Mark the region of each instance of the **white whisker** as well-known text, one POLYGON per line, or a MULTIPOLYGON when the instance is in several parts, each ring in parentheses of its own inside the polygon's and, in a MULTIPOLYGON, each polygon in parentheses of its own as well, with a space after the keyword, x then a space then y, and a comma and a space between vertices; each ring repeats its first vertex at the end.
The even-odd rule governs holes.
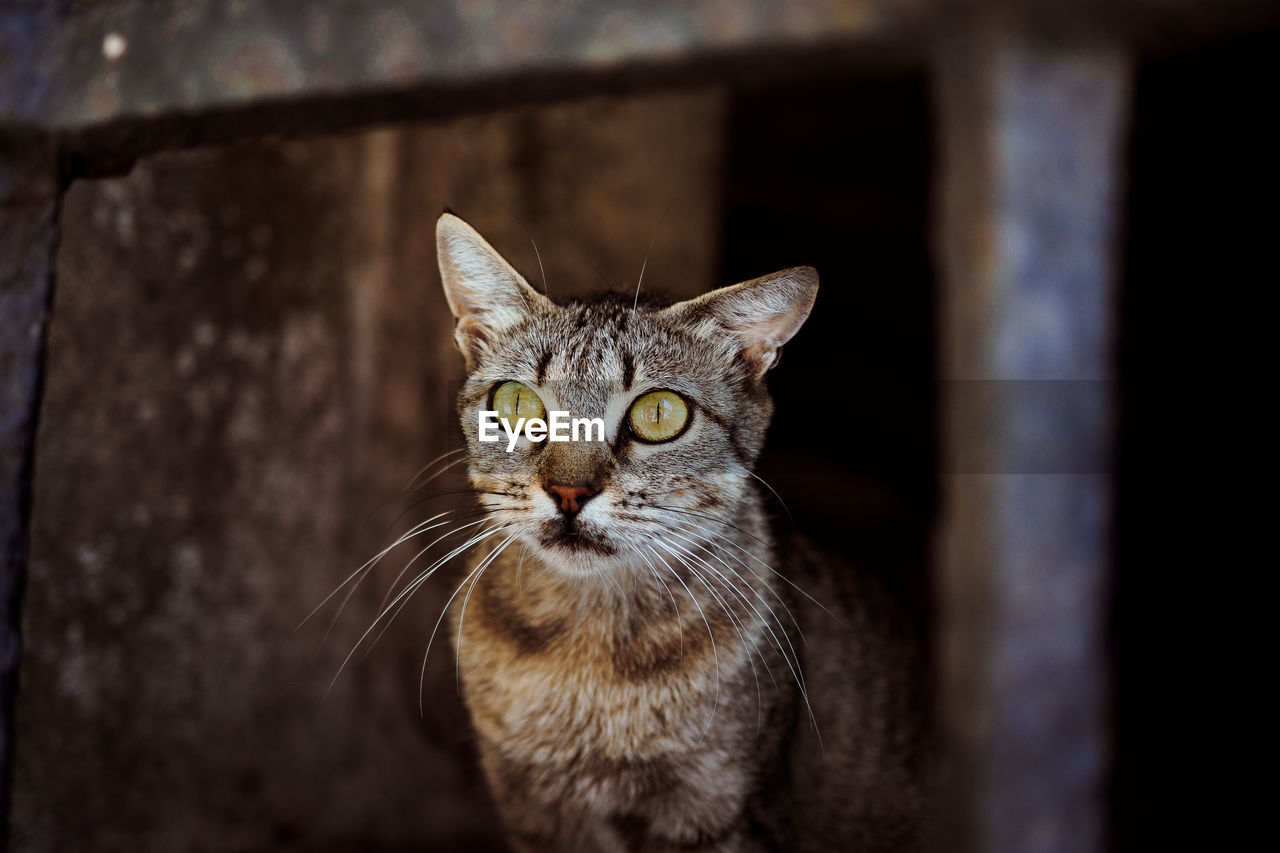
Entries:
POLYGON ((681 586, 685 588, 686 592, 701 616, 707 631, 713 653, 716 680, 712 711, 707 724, 700 736, 698 742, 699 746, 714 721, 715 714, 718 707, 720 692, 720 672, 718 652, 710 625, 701 606, 686 584, 657 551, 649 548, 652 554, 662 563, 681 586))
MULTIPOLYGON (((806 591, 800 587, 784 574, 762 561, 759 557, 735 542, 729 536, 722 539, 751 558, 784 581, 794 589, 837 621, 842 624, 841 620, 824 605, 815 599, 806 591)), ((654 508, 660 510, 685 514, 715 522, 738 531, 762 544, 767 544, 758 538, 725 520, 708 514, 654 504, 648 504, 654 508)))
POLYGON ((661 584, 666 591, 673 605, 675 611, 677 624, 679 630, 680 642, 680 658, 683 662, 683 650, 684 646, 683 637, 683 620, 674 596, 669 587, 663 580, 650 560, 642 552, 637 552, 644 561, 655 579, 661 584))
POLYGON ((462 552, 492 535, 504 531, 506 526, 480 532, 435 563, 409 584, 381 611, 357 641, 343 661, 326 690, 326 695, 331 691, 338 678, 361 645, 378 624, 390 611, 393 607, 408 596, 430 577, 434 570, 462 552))
MULTIPOLYGON (((768 622, 731 580, 718 571, 703 558, 695 554, 690 550, 674 544, 664 543, 664 547, 673 548, 688 558, 696 561, 719 579, 723 586, 745 604, 755 615, 764 628, 769 629, 768 622)), ((764 664, 767 671, 776 688, 777 684, 767 660, 759 650, 759 645, 755 645, 756 652, 764 664)), ((759 598, 759 593, 742 579, 739 575, 737 579, 759 598)), ((779 652, 786 658, 786 652, 779 647, 779 652)), ((671 534, 678 535, 672 529, 671 534)))
MULTIPOLYGON (((821 747, 822 743, 821 734, 809 699, 807 687, 802 674, 803 667, 792 642, 784 629, 783 636, 787 638, 787 644, 791 653, 789 657, 769 622, 745 597, 738 593, 743 600, 761 621, 764 627, 769 633, 796 681, 797 687, 805 703, 813 726, 821 747)), ((728 582, 726 578, 708 562, 685 550, 686 554, 700 561, 707 569, 728 582)), ((778 618, 763 598, 756 592, 757 596, 776 622, 778 618)), ((680 534, 671 531, 675 536, 680 534)), ((673 547, 682 550, 678 545, 673 547)), ((724 565, 732 571, 728 564, 724 565)))
MULTIPOLYGON (((441 454, 429 462, 420 469, 403 489, 403 493, 410 493, 416 486, 419 478, 429 469, 444 459, 450 456, 466 452, 467 448, 464 447, 441 454)), ((423 485, 441 474, 445 470, 453 465, 466 460, 464 459, 450 462, 448 466, 440 472, 433 475, 423 485)))
POLYGON ((671 209, 672 205, 669 204, 653 234, 649 245, 647 249, 638 280, 633 303, 633 311, 637 309, 641 285, 652 249, 671 209))
MULTIPOLYGON (((439 537, 413 557, 400 572, 379 607, 385 606, 392 593, 402 577, 415 562, 437 543, 450 536, 455 535, 463 530, 485 522, 486 518, 478 521, 459 527, 439 537)), ((363 657, 368 655, 376 645, 406 605, 410 599, 404 598, 396 610, 384 624, 380 632, 367 647, 363 657)), ((433 573, 443 566, 448 561, 457 556, 456 549, 436 564, 429 566, 425 573, 433 573)))
POLYGON ((456 639, 455 656, 455 677, 457 689, 461 692, 460 679, 460 658, 466 609, 473 592, 485 570, 516 537, 510 536, 501 543, 481 562, 480 569, 468 590, 467 594, 464 598, 460 615, 456 639))
MULTIPOLYGON (((425 716, 425 708, 423 702, 423 696, 425 684, 425 673, 430 650, 440 625, 447 614, 450 606, 462 589, 472 577, 483 571, 487 564, 483 562, 467 574, 446 602, 432 630, 423 659, 420 675, 419 704, 420 716, 425 716)), ((497 532, 509 528, 500 528, 497 532)))
POLYGON ((693 576, 699 580, 727 615, 743 643, 749 647, 746 657, 757 689, 757 740, 762 722, 762 693, 757 671, 751 653, 751 648, 759 656, 776 688, 776 682, 758 645, 748 636, 741 618, 736 615, 730 605, 684 557, 667 543, 659 541, 659 545, 679 561, 693 576))
POLYGON ((549 298, 549 287, 539 250, 531 234, 530 235, 530 240, 533 247, 539 268, 544 288, 544 294, 549 298))
POLYGON ((438 518, 453 511, 446 510, 416 525, 390 545, 371 558, 359 567, 343 581, 304 617, 302 621, 296 626, 295 630, 299 630, 304 625, 339 592, 366 569, 371 568, 387 554, 404 542, 431 528, 423 527, 438 518))
MULTIPOLYGON (((713 546, 720 552, 734 560, 772 594, 788 615, 799 636, 804 639, 803 631, 798 621, 786 601, 776 589, 735 554, 725 550, 721 542, 728 542, 728 538, 704 528, 689 531, 695 538, 684 537, 686 541, 698 547, 705 549, 710 553, 708 546, 713 546), (707 541, 703 542, 696 539, 699 535, 708 537, 707 541)), ((746 580, 721 559, 720 562, 746 585, 751 586, 746 580)))
POLYGON ((794 519, 786 503, 774 487, 758 475, 749 469, 745 469, 748 474, 762 484, 772 492, 786 513, 789 519, 794 523, 794 519))
POLYGON ((472 527, 482 524, 489 520, 487 516, 474 522, 462 525, 438 537, 412 557, 401 570, 393 581, 378 608, 383 607, 392 596, 400 581, 414 563, 437 544, 447 538, 472 527))
POLYGON ((526 552, 526 546, 522 543, 517 565, 516 574, 517 585, 520 595, 523 596, 522 576, 521 574, 526 552))

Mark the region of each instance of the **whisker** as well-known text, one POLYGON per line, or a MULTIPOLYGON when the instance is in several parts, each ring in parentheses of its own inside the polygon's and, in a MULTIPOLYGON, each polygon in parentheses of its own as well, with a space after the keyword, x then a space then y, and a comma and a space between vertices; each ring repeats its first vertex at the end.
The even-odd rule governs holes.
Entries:
POLYGON ((741 527, 722 517, 687 509, 658 504, 650 503, 646 505, 653 508, 697 517, 703 519, 714 521, 738 532, 748 537, 764 547, 770 547, 770 543, 741 527))
POLYGON ((469 588, 467 594, 464 598, 460 615, 455 648, 455 680, 456 688, 460 693, 460 659, 466 610, 471 596, 484 572, 510 543, 515 540, 515 536, 510 536, 501 543, 482 561, 479 572, 469 588))
MULTIPOLYGON (((414 485, 423 473, 446 456, 451 454, 465 451, 465 447, 458 450, 449 452, 437 457, 417 472, 414 477, 398 496, 389 497, 383 501, 365 517, 364 522, 367 523, 397 498, 403 497, 414 490, 414 485)), ((457 460, 440 471, 432 475, 428 480, 423 482, 418 488, 424 487, 429 482, 442 474, 456 463, 464 460, 457 460)), ((388 525, 388 529, 405 514, 408 508, 405 509, 388 525)))
POLYGON ((417 507, 427 502, 441 497, 462 496, 473 496, 477 494, 476 490, 469 488, 464 489, 453 489, 446 491, 436 492, 416 498, 408 503, 388 524, 383 533, 383 537, 405 516, 417 507))
POLYGON ((659 553, 650 547, 646 546, 655 557, 661 562, 684 589, 698 611, 706 627, 715 663, 715 673, 716 679, 713 705, 707 725, 699 737, 699 746, 713 723, 719 700, 720 692, 720 672, 719 659, 713 633, 702 607, 684 582, 659 553))
POLYGON ((774 645, 792 673, 802 693, 806 691, 803 675, 803 669, 796 650, 777 615, 762 594, 744 579, 727 563, 703 544, 682 536, 677 531, 669 531, 674 535, 695 546, 702 548, 753 593, 771 617, 767 619, 737 587, 731 580, 703 558, 679 545, 671 545, 698 562, 715 575, 728 587, 733 590, 748 608, 754 613, 770 636, 774 645), (776 623, 785 639, 787 648, 783 648, 782 642, 772 627, 776 623))
MULTIPOLYGON (((448 522, 443 522, 430 526, 427 530, 442 526, 446 523, 474 517, 478 515, 483 517, 475 523, 481 523, 497 509, 484 506, 459 511, 445 511, 456 513, 448 522)), ((436 539, 414 557, 397 576, 379 606, 383 606, 409 566, 432 547, 448 536, 452 535, 457 530, 444 534, 436 539)), ((350 589, 331 620, 329 628, 326 632, 326 638, 331 631, 359 584, 359 582, 350 589)), ((393 544, 392 548, 396 547, 406 541, 403 537, 393 544)), ((376 568, 376 564, 369 567, 369 572, 376 568)), ((464 525, 463 529, 474 525, 464 525)))
MULTIPOLYGON (((532 232, 528 225, 523 218, 519 216, 513 208, 508 207, 509 214, 519 222, 529 238, 535 252, 540 271, 545 294, 549 297, 549 291, 546 277, 539 252, 533 237, 532 232)), ((531 310, 526 299, 525 299, 525 305, 527 310, 531 310)))
POLYGON ((453 510, 446 510, 416 525, 409 531, 359 567, 343 581, 304 617, 302 621, 296 626, 295 631, 300 629, 339 592, 367 568, 371 568, 387 554, 405 541, 432 528, 424 526, 444 515, 449 514, 453 510))
POLYGON ((549 288, 542 260, 536 243, 530 234, 530 240, 533 247, 539 268, 544 288, 544 294, 549 298, 549 288))
POLYGON ((669 204, 654 232, 646 252, 638 280, 633 303, 633 312, 638 305, 638 299, 647 263, 654 245, 664 223, 673 205, 669 204))
MULTIPOLYGON (((802 692, 806 689, 802 679, 803 668, 800 664, 798 653, 787 632, 783 627, 780 619, 764 596, 741 576, 733 567, 723 560, 716 551, 719 551, 738 561, 748 572, 752 570, 737 556, 725 550, 714 542, 701 542, 687 536, 682 536, 677 530, 669 530, 674 535, 696 547, 703 549, 707 554, 715 558, 728 571, 751 590, 768 612, 774 623, 767 621, 752 605, 748 604, 764 622, 766 627, 770 632, 789 666, 793 660, 796 664, 792 671, 802 692), (787 642, 791 656, 788 658, 772 629, 771 624, 777 624, 787 642), (708 545, 715 545, 716 552, 712 550, 708 545)), ((776 598, 790 618, 800 638, 804 640, 803 630, 784 600, 765 580, 755 573, 751 572, 776 598)), ((701 533, 709 534, 709 531, 702 530, 701 533)), ((708 566, 711 570, 716 571, 714 567, 708 566)))
MULTIPOLYGON (((474 533, 469 540, 436 560, 414 578, 386 607, 377 619, 382 619, 393 606, 395 610, 373 642, 375 644, 406 605, 412 596, 411 590, 421 586, 429 578, 454 559, 492 534, 507 529, 507 526, 474 533)), ((420 557, 420 552, 415 558, 420 557)))
POLYGON ((685 566, 693 576, 699 580, 711 595, 713 600, 717 601, 730 620, 743 643, 750 647, 746 657, 751 668, 757 691, 757 740, 762 723, 762 693, 757 671, 750 649, 754 649, 757 656, 759 656, 769 672, 770 678, 776 686, 776 682, 766 660, 755 642, 747 636, 744 623, 733 611, 728 603, 687 560, 667 543, 659 540, 658 544, 685 566))
POLYGON ((432 630, 424 657, 420 674, 419 704, 420 718, 425 716, 424 694, 425 686, 425 673, 430 650, 439 627, 448 612, 449 608, 468 581, 480 571, 482 567, 478 566, 466 575, 446 602, 432 630))
POLYGON ((684 646, 683 637, 683 620, 674 596, 669 587, 662 579, 656 568, 648 558, 648 557, 641 552, 637 552, 644 561, 655 579, 663 586, 671 600, 676 616, 676 620, 680 638, 680 658, 683 662, 683 650, 684 646))
MULTIPOLYGON (((673 547, 691 559, 696 560, 708 570, 718 577, 725 587, 733 593, 752 611, 763 626, 773 634, 768 621, 764 617, 731 579, 725 576, 703 558, 695 554, 689 549, 669 543, 663 543, 668 547, 673 547)), ((776 621, 777 617, 757 590, 735 572, 733 573, 737 580, 757 597, 776 621)), ((765 665, 772 681, 773 679, 772 671, 762 653, 761 658, 765 665)), ((786 652, 779 646, 779 652, 786 659, 786 652)), ((776 645, 778 645, 776 635, 772 635, 776 645)), ((675 531, 669 531, 674 535, 679 536, 675 531)), ((692 541, 685 537, 679 537, 687 541, 692 541)), ((776 679, 774 683, 776 688, 776 679)))
POLYGON ((592 572, 597 577, 602 577, 606 580, 613 586, 617 593, 619 602, 623 608, 624 616, 629 618, 630 612, 630 602, 624 590, 610 571, 607 570, 603 572, 592 572))
MULTIPOLYGON (((688 532, 711 537, 705 542, 699 541, 695 538, 686 537, 686 541, 711 553, 709 546, 714 546, 717 551, 733 559, 762 584, 777 600, 789 617, 799 636, 804 640, 804 632, 794 614, 778 591, 739 557, 735 554, 726 550, 720 542, 730 542, 726 537, 704 528, 688 532)), ((737 577, 749 586, 751 585, 730 566, 717 556, 721 563, 737 577)))
MULTIPOLYGON (((425 673, 430 650, 441 623, 448 612, 450 606, 462 589, 472 577, 483 571, 487 564, 482 562, 465 577, 446 602, 434 626, 424 655, 420 676, 419 704, 420 716, 425 716, 425 710, 423 697, 425 681, 425 673)), ((495 532, 508 529, 504 527, 495 532)))
POLYGON ((588 259, 583 259, 585 264, 595 272, 601 283, 604 289, 612 289, 614 286, 598 266, 597 266, 588 259))
POLYGON ((509 528, 499 527, 478 534, 439 560, 408 585, 378 614, 370 625, 356 642, 338 669, 326 690, 326 697, 332 689, 338 678, 358 649, 392 608, 407 596, 412 594, 438 567, 462 552, 490 536, 509 528))
MULTIPOLYGON (((460 532, 465 529, 481 523, 488 519, 482 519, 474 523, 458 528, 440 537, 413 557, 400 572, 379 607, 384 606, 401 579, 411 566, 433 546, 445 538, 460 532)), ((362 658, 367 656, 389 628, 404 607, 408 604, 409 598, 405 598, 371 643, 369 643, 362 658)), ((433 572, 443 567, 444 561, 439 566, 433 565, 426 571, 433 572)), ((457 555, 452 553, 443 560, 446 562, 457 555)))
POLYGON ((458 527, 438 537, 421 550, 411 559, 406 564, 393 581, 378 608, 383 607, 391 596, 410 567, 421 557, 437 544, 445 539, 462 531, 483 523, 489 519, 487 513, 484 517, 472 522, 458 527))
MULTIPOLYGON (((418 470, 410 481, 403 489, 403 493, 407 493, 413 491, 420 477, 429 469, 444 459, 450 456, 466 452, 467 448, 463 447, 441 454, 418 470)), ((458 462, 464 460, 455 460, 450 466, 458 462)), ((439 476, 439 473, 432 476, 439 476)))
POLYGON ((745 469, 747 473, 766 487, 772 493, 784 510, 794 526, 794 518, 786 503, 776 489, 761 477, 749 469, 745 469))
MULTIPOLYGON (((735 547, 786 582, 793 588, 842 624, 842 620, 785 575, 763 561, 757 556, 728 537, 724 537, 723 541, 735 547)), ((765 547, 772 547, 768 543, 747 531, 718 516, 672 507, 655 504, 647 504, 647 506, 661 510, 689 515, 719 523, 736 531, 754 540, 765 547)))
MULTIPOLYGON (((822 743, 821 734, 808 696, 808 692, 802 674, 802 666, 793 645, 788 636, 787 643, 791 650, 791 658, 787 654, 768 620, 739 592, 738 594, 752 611, 756 614, 772 637, 774 642, 796 681, 797 686, 806 705, 813 726, 821 747, 822 743)), ((727 581, 716 569, 704 560, 699 560, 707 569, 727 581)), ((761 601, 770 612, 776 622, 777 617, 761 596, 761 601)), ((663 547, 681 548, 664 542, 663 547)), ((787 636, 784 629, 783 634, 787 636)))

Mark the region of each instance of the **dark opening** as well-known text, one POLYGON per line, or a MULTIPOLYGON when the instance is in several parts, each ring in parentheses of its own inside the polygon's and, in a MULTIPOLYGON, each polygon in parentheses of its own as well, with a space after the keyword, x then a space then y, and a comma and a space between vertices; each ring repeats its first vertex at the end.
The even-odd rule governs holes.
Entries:
MULTIPOLYGON (((935 475, 933 274, 930 241, 933 174, 932 107, 926 70, 909 69, 891 73, 839 77, 790 87, 738 94, 733 101, 727 140, 721 282, 736 282, 794 265, 815 265, 822 279, 817 303, 803 330, 786 347, 768 382, 777 407, 759 472, 785 498, 797 529, 883 579, 926 627, 930 596, 927 570, 936 498, 935 475)), ((773 511, 783 525, 791 522, 778 502, 773 511)))
MULTIPOLYGON (((1129 208, 1118 355, 1121 386, 1113 616, 1115 745, 1112 802, 1113 850, 1161 849, 1168 842, 1186 842, 1186 825, 1174 816, 1204 811, 1206 788, 1232 780, 1223 763, 1238 758, 1243 734, 1232 698, 1239 690, 1227 674, 1224 635, 1232 632, 1240 578, 1261 565, 1241 565, 1236 557, 1261 538, 1245 521, 1249 503, 1223 479, 1240 463, 1248 466, 1240 405, 1253 405, 1251 393, 1238 394, 1239 377, 1257 362, 1245 352, 1269 340, 1254 305, 1276 281, 1274 249, 1276 160, 1280 139, 1275 120, 1275 65, 1280 33, 1270 32, 1181 55, 1153 57, 1139 67, 1129 162, 1129 208)), ((1229 827, 1213 827, 1218 844, 1229 827)))

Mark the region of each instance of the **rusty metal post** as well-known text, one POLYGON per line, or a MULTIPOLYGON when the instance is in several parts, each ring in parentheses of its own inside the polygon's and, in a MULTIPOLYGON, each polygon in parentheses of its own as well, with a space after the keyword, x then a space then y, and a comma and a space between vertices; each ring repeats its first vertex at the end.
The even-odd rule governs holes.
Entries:
POLYGON ((21 642, 21 602, 27 555, 31 480, 35 433, 42 383, 44 348, 53 282, 53 255, 56 242, 60 188, 53 149, 36 139, 0 139, 0 850, 6 849, 14 732, 14 713, 21 642))
POLYGON ((938 588, 942 718, 945 753, 939 847, 951 851, 1096 851, 1105 846, 1105 788, 1108 765, 1107 659, 1104 643, 1111 507, 1112 343, 1115 310, 1118 185, 1131 73, 1124 51, 1084 41, 1074 44, 1042 40, 1021 29, 991 28, 956 36, 945 47, 937 69, 943 174, 940 240, 945 276, 941 291, 942 375, 945 382, 944 515, 938 588))

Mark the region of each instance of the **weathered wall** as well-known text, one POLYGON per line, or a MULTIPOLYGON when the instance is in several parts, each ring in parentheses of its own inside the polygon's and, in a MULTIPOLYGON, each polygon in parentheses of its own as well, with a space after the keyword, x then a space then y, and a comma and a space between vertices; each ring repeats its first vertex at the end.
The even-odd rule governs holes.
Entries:
MULTIPOLYGON (((433 222, 446 203, 471 221, 537 283, 536 237, 552 294, 633 284, 655 228, 667 213, 645 280, 691 294, 713 284, 723 98, 711 92, 616 102, 592 102, 304 142, 274 142, 151 158, 126 178, 77 184, 67 198, 35 488, 32 556, 26 608, 13 835, 16 851, 485 849, 498 843, 472 764, 447 643, 433 649, 423 720, 417 715, 418 671, 427 636, 455 575, 427 586, 368 658, 355 657, 326 698, 325 689, 408 554, 362 586, 325 640, 329 609, 299 631, 300 619, 376 548, 405 501, 399 492, 419 466, 449 446, 449 387, 461 369, 434 266, 433 222)), ((400 527, 463 498, 454 495, 410 507, 400 527)))

